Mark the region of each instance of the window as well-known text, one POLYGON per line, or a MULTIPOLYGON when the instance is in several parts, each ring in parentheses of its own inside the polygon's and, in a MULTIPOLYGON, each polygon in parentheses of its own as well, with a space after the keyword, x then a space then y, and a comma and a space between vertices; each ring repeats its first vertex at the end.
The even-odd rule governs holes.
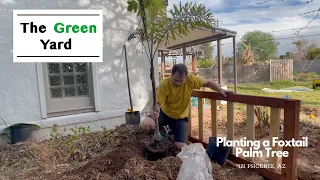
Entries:
POLYGON ((94 105, 92 71, 92 63, 44 63, 43 67, 44 71, 44 82, 45 88, 46 104, 48 117, 65 115, 79 113, 94 111, 94 105))

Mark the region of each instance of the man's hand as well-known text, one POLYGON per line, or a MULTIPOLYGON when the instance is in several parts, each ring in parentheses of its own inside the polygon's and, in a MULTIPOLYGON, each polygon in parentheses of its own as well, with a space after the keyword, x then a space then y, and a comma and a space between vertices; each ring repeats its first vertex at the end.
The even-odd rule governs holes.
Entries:
POLYGON ((224 96, 225 97, 227 97, 227 94, 235 94, 234 92, 227 90, 224 89, 219 86, 218 84, 211 80, 204 80, 203 87, 209 87, 209 88, 218 92, 224 96))
POLYGON ((160 109, 160 105, 158 102, 156 105, 156 109, 157 111, 156 112, 152 112, 151 115, 151 117, 155 120, 159 118, 160 109))
POLYGON ((151 115, 152 119, 156 120, 157 119, 159 118, 159 112, 152 112, 151 115))
POLYGON ((234 92, 227 90, 226 90, 222 88, 218 91, 218 92, 224 96, 225 97, 227 97, 228 94, 236 94, 234 92))

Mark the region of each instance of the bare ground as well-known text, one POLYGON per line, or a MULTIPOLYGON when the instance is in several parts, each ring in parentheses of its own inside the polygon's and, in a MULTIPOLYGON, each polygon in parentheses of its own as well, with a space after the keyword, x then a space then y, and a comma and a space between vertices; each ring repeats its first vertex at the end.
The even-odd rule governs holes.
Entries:
MULTIPOLYGON (((170 151, 170 156, 161 160, 155 161, 149 161, 143 158, 143 149, 151 140, 152 134, 147 134, 143 132, 136 126, 121 125, 114 130, 106 130, 96 133, 88 133, 77 137, 73 136, 61 137, 51 141, 39 142, 31 142, 19 143, 12 145, 9 144, 0 146, 0 179, 50 179, 107 179, 159 179, 163 180, 170 179, 176 179, 182 162, 176 155, 178 152, 173 145, 170 151)), ((213 173, 214 179, 221 180, 236 179, 245 180, 262 180, 263 178, 255 173, 242 169, 237 169, 230 165, 221 166, 213 163, 213 173)), ((174 144, 168 140, 167 145, 174 144)))
MULTIPOLYGON (((154 162, 143 159, 143 149, 151 140, 152 134, 147 134, 141 131, 138 127, 123 125, 113 130, 106 130, 95 133, 89 133, 79 136, 75 136, 59 137, 53 141, 16 143, 15 145, 0 145, 0 179, 80 179, 168 179, 175 179, 177 176, 182 163, 180 159, 175 156, 178 152, 175 148, 171 148, 169 157, 154 162)), ((298 173, 299 179, 320 179, 320 145, 318 144, 320 129, 315 127, 311 124, 301 123, 300 130, 300 137, 309 136, 308 147, 300 149, 298 163, 298 173)), ((262 180, 263 178, 255 173, 244 169, 235 168, 230 162, 223 166, 213 163, 213 178, 219 180, 237 179, 244 180, 262 180)), ((244 120, 246 116, 244 112, 240 111, 235 113, 235 138, 238 139, 245 136, 246 129, 244 120)), ((226 111, 221 109, 218 113, 218 136, 226 136, 226 111)), ((210 109, 204 109, 205 135, 205 142, 211 135, 211 114, 210 109)), ((268 138, 268 128, 264 128, 256 127, 256 138, 261 139, 268 138)), ((303 108, 305 114, 312 114, 316 116, 315 121, 319 121, 320 111, 315 108, 303 108)), ((192 120, 193 128, 193 136, 198 137, 198 127, 197 116, 193 116, 192 120)), ((255 161, 266 162, 267 159, 256 158, 255 161)), ((193 107, 192 114, 197 115, 197 109, 193 107)), ((173 142, 167 141, 168 145, 173 142)))

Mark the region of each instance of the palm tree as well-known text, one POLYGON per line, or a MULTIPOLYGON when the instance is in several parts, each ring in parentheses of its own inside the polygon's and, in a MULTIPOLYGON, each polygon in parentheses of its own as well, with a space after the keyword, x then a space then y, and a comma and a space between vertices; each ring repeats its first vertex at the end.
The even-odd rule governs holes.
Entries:
MULTIPOLYGON (((214 30, 214 21, 213 16, 209 10, 207 10, 203 4, 195 4, 187 2, 186 4, 182 5, 180 1, 179 6, 173 5, 173 8, 168 11, 171 17, 167 17, 167 8, 166 1, 162 0, 129 0, 127 11, 136 13, 136 15, 141 17, 141 22, 137 28, 130 34, 128 41, 135 39, 141 44, 145 51, 150 63, 150 76, 152 84, 153 94, 153 108, 155 112, 157 109, 154 70, 153 63, 159 44, 163 42, 167 42, 169 38, 174 39, 182 34, 187 36, 190 32, 198 27, 214 30)), ((156 130, 153 138, 156 143, 162 140, 161 136, 159 132, 158 121, 156 119, 156 130)))
POLYGON ((242 43, 242 47, 243 45, 242 52, 240 54, 239 62, 242 67, 243 77, 243 81, 244 83, 245 76, 245 72, 244 68, 246 65, 250 65, 254 62, 255 58, 253 50, 251 49, 250 42, 247 46, 243 41, 242 43))
POLYGON ((249 65, 250 65, 254 62, 254 58, 255 58, 253 50, 251 49, 250 42, 247 46, 245 43, 242 43, 242 44, 244 48, 242 52, 241 51, 240 62, 242 66, 249 65))

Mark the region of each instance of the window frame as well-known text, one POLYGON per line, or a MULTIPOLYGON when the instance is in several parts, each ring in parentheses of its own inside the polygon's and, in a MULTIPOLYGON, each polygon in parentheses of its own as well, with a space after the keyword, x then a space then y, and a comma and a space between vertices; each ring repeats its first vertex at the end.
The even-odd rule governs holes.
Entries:
MULTIPOLYGON (((42 119, 43 118, 61 116, 76 114, 90 112, 99 111, 97 93, 98 95, 98 89, 96 81, 96 66, 92 63, 87 63, 89 64, 87 73, 88 77, 87 81, 89 94, 89 97, 69 97, 65 99, 54 99, 50 98, 49 78, 48 69, 48 63, 37 63, 38 79, 39 83, 40 99, 42 119)), ((76 81, 76 79, 73 80, 76 81)))

